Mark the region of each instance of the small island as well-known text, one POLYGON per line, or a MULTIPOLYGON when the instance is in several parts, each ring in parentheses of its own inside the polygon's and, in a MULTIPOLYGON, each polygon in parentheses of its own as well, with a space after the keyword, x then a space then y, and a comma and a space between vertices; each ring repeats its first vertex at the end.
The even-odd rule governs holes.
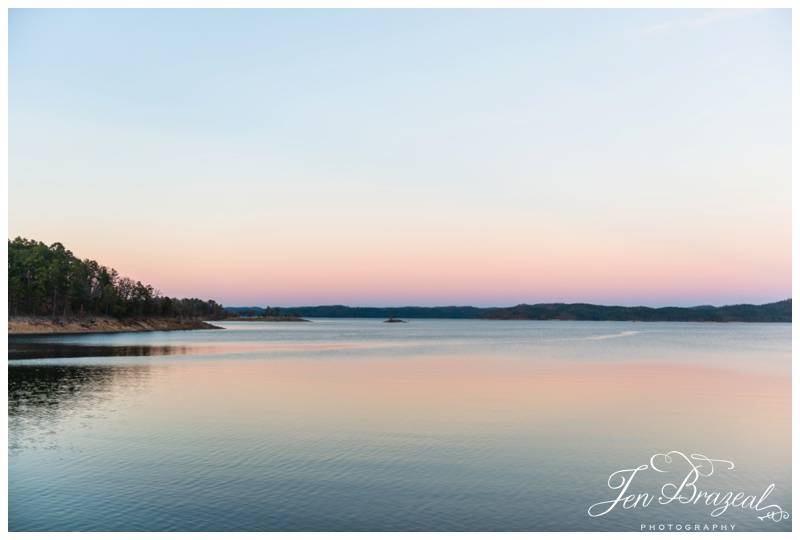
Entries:
POLYGON ((390 318, 384 321, 384 323, 407 323, 407 321, 399 319, 394 317, 390 317, 390 318))

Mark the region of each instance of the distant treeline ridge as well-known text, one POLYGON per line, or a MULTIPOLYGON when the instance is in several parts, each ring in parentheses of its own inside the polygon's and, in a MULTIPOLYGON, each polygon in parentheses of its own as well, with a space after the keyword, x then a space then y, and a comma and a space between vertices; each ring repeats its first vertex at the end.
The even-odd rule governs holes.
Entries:
POLYGON ((293 315, 312 318, 386 318, 390 317, 413 318, 525 320, 631 321, 718 322, 791 322, 791 298, 777 302, 760 305, 744 304, 723 306, 671 307, 654 308, 644 307, 607 306, 581 303, 522 304, 511 307, 500 307, 482 308, 467 306, 419 307, 414 306, 398 307, 352 307, 341 305, 272 308, 248 307, 227 307, 226 311, 241 316, 259 316, 267 314, 293 315))
POLYGON ((522 304, 511 307, 480 308, 469 306, 418 307, 353 307, 338 305, 277 308, 245 307, 224 307, 214 301, 191 298, 180 299, 163 296, 151 286, 119 275, 116 270, 101 265, 94 260, 77 258, 60 243, 48 244, 19 237, 8 241, 9 316, 25 315, 59 317, 90 315, 103 315, 115 317, 165 317, 223 319, 228 316, 293 316, 315 318, 388 318, 393 317, 410 318, 529 320, 634 321, 743 322, 791 322, 791 299, 761 305, 743 304, 723 306, 669 307, 656 308, 644 307, 607 306, 579 303, 522 304))

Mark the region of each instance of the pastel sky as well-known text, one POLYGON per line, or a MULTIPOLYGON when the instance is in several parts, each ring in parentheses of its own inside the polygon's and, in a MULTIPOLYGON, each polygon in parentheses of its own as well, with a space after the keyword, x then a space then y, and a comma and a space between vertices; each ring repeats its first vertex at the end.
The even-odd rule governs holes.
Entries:
POLYGON ((791 19, 789 10, 712 11, 708 10, 439 10, 435 11, 227 10, 12 10, 9 19, 9 235, 63 243, 80 257, 93 258, 170 295, 213 298, 227 305, 298 305, 336 303, 356 305, 506 305, 552 301, 686 305, 773 301, 791 296, 791 19))

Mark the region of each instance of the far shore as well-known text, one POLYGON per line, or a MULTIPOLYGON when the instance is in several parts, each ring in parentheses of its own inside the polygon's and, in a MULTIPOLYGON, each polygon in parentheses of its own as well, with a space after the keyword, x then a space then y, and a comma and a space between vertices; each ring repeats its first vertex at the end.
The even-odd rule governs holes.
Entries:
POLYGON ((198 319, 157 318, 149 317, 120 319, 106 316, 52 318, 48 317, 18 316, 11 316, 8 323, 8 335, 63 334, 135 332, 188 330, 203 329, 220 329, 220 327, 198 319))
POLYGON ((276 316, 258 316, 248 317, 244 316, 236 317, 228 317, 224 319, 220 319, 220 322, 240 321, 251 322, 310 322, 310 321, 295 315, 280 315, 276 316))

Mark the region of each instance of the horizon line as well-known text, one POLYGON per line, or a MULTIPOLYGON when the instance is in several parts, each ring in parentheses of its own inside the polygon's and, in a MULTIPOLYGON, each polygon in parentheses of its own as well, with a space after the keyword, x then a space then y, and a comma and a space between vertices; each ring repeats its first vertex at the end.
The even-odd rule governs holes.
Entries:
POLYGON ((589 302, 567 302, 563 301, 553 302, 541 302, 531 303, 523 302, 511 305, 490 305, 484 306, 469 304, 416 305, 412 304, 402 305, 384 305, 376 306, 354 305, 338 303, 311 304, 287 306, 269 305, 229 305, 221 304, 224 309, 263 309, 267 308, 280 309, 291 309, 333 307, 342 307, 352 309, 402 309, 409 308, 426 309, 449 308, 500 309, 512 308, 522 306, 569 305, 584 305, 608 307, 635 308, 662 309, 669 308, 688 309, 704 307, 719 308, 737 306, 763 306, 792 300, 791 296, 782 299, 761 303, 743 302, 722 304, 718 305, 712 304, 697 304, 689 306, 667 305, 656 306, 640 304, 633 305, 593 303, 589 302))

